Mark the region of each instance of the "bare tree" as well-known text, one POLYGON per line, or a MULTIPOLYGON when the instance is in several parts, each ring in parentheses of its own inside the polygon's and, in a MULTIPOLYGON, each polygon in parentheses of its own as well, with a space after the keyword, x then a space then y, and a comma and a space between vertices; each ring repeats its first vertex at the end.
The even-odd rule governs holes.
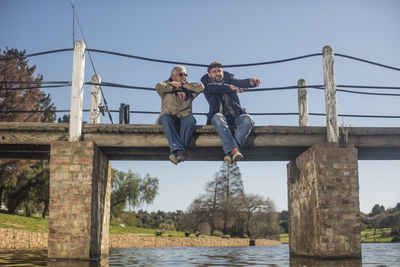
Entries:
POLYGON ((261 196, 254 194, 249 194, 247 195, 243 194, 241 198, 237 200, 235 212, 236 217, 239 223, 242 228, 243 233, 250 237, 254 237, 255 228, 256 224, 256 218, 263 214, 267 214, 275 211, 274 206, 271 200, 265 199, 261 196))
POLYGON ((224 162, 221 167, 219 173, 217 173, 219 182, 220 183, 219 200, 221 208, 221 217, 223 225, 222 228, 223 235, 228 234, 228 228, 232 227, 234 218, 233 215, 235 207, 234 206, 235 200, 242 197, 244 195, 244 191, 243 182, 241 178, 241 174, 238 167, 236 163, 232 165, 227 164, 224 162))
POLYGON ((279 222, 273 203, 270 199, 265 199, 261 196, 252 194, 248 195, 244 194, 244 188, 239 169, 236 164, 230 165, 224 163, 218 172, 214 174, 213 179, 207 183, 205 188, 206 193, 195 199, 191 205, 187 214, 191 219, 187 218, 186 222, 190 221, 193 225, 189 228, 197 231, 202 223, 207 222, 212 236, 216 230, 221 231, 225 235, 227 234, 242 237, 246 235, 250 237, 258 237, 267 235, 279 229, 279 222))

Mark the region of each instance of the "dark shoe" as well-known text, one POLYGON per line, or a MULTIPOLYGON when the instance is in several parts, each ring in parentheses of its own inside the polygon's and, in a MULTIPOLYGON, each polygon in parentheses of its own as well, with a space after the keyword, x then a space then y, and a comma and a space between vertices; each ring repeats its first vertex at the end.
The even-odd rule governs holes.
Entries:
POLYGON ((178 163, 182 162, 186 160, 186 155, 184 151, 180 150, 178 150, 177 153, 177 158, 176 156, 177 160, 177 164, 178 163))
POLYGON ((177 165, 178 163, 178 161, 175 151, 169 154, 169 159, 173 164, 177 165))

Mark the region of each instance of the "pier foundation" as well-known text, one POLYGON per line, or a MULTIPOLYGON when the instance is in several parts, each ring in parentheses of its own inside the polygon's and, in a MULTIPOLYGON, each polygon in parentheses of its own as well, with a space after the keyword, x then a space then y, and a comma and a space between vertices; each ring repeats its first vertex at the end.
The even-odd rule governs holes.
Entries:
POLYGON ((359 195, 357 148, 342 148, 332 143, 314 145, 287 165, 288 180, 289 250, 291 256, 305 256, 319 258, 342 258, 346 257, 361 258, 361 253, 359 195))
POLYGON ((66 142, 58 141, 51 144, 50 155, 50 205, 48 251, 48 259, 98 259, 108 256, 109 224, 111 173, 111 164, 93 141, 66 142))

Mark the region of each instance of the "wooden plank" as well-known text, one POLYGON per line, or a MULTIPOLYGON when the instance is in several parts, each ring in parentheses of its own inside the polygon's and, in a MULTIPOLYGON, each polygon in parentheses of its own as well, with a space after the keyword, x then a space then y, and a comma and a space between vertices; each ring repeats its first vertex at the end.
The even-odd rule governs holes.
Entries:
POLYGON ((27 144, 19 145, 15 144, 9 145, 11 144, 0 144, 0 158, 2 159, 6 159, 10 160, 15 159, 41 159, 48 160, 50 155, 49 150, 50 152, 50 147, 49 145, 27 144))
MULTIPOLYGON (((160 126, 152 125, 135 125, 83 124, 83 140, 93 140, 111 160, 167 160, 169 151, 167 141, 160 126)), ((250 135, 244 148, 245 160, 291 160, 311 146, 315 144, 326 142, 326 127, 267 126, 255 126, 250 135)), ((8 155, 12 157, 43 158, 49 151, 48 146, 55 141, 68 140, 68 123, 20 123, 0 122, 0 158, 4 158, 8 155), (35 145, 48 145, 45 148, 35 145)), ((359 149, 359 159, 400 159, 400 127, 353 127, 348 129, 348 146, 354 146, 359 149)), ((198 126, 192 139, 188 146, 188 152, 191 160, 221 160, 223 153, 219 138, 213 126, 198 126)))

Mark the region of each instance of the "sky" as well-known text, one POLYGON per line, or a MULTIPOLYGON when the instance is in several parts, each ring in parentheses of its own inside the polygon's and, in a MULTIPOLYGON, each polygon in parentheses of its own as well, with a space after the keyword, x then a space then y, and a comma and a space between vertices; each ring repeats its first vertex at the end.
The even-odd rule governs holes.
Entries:
MULTIPOLYGON (((236 0, 148 0, 144 1, 68 0, 1 0, 0 5, 0 49, 12 48, 26 50, 26 54, 73 47, 74 40, 86 40, 87 48, 104 50, 157 59, 205 64, 218 60, 227 65, 271 61, 322 52, 324 45, 331 45, 336 52, 400 68, 400 55, 399 50, 400 2, 396 0, 335 0, 281 1, 263 0, 242 1, 236 0), (73 16, 71 2, 74 6, 83 34, 73 16)), ((131 170, 144 177, 147 173, 159 179, 159 194, 153 203, 139 208, 150 211, 166 211, 185 210, 195 198, 204 192, 205 185, 219 169, 223 162, 185 162, 176 166, 167 161, 112 161, 113 168, 124 171, 131 170)), ((90 52, 94 65, 86 54, 85 81, 90 81, 95 72, 101 76, 103 81, 135 86, 154 87, 157 82, 167 79, 174 65, 139 60, 90 52)), ((360 210, 368 214, 376 203, 388 208, 393 207, 400 201, 400 160, 386 161, 359 161, 360 210)), ((322 57, 313 57, 284 63, 251 67, 231 68, 225 70, 234 73, 237 78, 260 78, 262 88, 272 87, 295 86, 299 79, 305 79, 309 85, 323 84, 322 57)), ((241 161, 239 165, 246 193, 258 194, 273 201, 278 211, 287 210, 287 189, 286 162, 251 162, 241 161)), ((335 60, 336 82, 343 85, 400 86, 400 72, 336 56, 335 60)), ((399 115, 399 97, 361 95, 337 92, 338 114, 387 115, 399 115)), ((297 90, 280 91, 244 93, 240 95, 241 104, 249 113, 272 112, 297 112, 297 90)), ((160 111, 160 99, 155 92, 150 91, 103 87, 104 95, 111 110, 117 110, 121 103, 129 104, 133 111, 160 111)), ((72 81, 72 51, 29 58, 29 65, 36 65, 36 75, 43 75, 45 81, 72 81)), ((347 118, 339 118, 339 125, 358 127, 399 127, 400 119, 347 118)), ((255 116, 256 126, 273 125, 298 126, 298 116, 255 116)), ((70 88, 43 89, 51 98, 58 110, 68 110, 70 106, 70 88)), ((325 113, 323 91, 308 89, 309 113, 325 113)), ((158 115, 131 114, 131 124, 153 124, 158 115)), ((206 72, 205 68, 187 66, 188 80, 196 83, 206 72)), ((209 108, 203 94, 192 103, 194 112, 206 113, 209 108)), ((325 117, 309 116, 309 126, 325 126, 325 117)), ((90 86, 85 86, 84 109, 90 109, 90 86)), ((205 125, 205 116, 196 116, 198 125, 205 125)), ((111 123, 107 117, 101 117, 101 123, 111 123)), ((118 114, 113 112, 113 120, 118 124, 118 114)), ((88 121, 89 115, 85 113, 84 120, 88 121)))

